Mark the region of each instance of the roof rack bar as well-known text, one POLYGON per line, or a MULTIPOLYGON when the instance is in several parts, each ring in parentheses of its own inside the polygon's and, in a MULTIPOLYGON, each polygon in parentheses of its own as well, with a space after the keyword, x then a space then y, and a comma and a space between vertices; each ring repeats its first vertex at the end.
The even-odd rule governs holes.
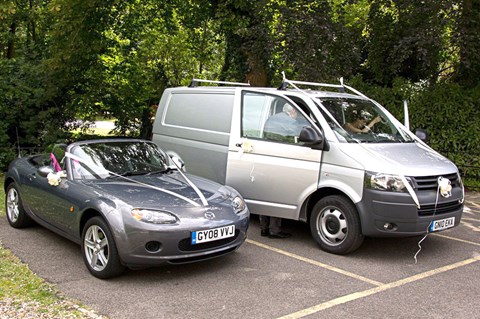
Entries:
POLYGON ((369 99, 368 97, 359 91, 343 83, 343 78, 344 77, 340 78, 340 84, 331 84, 312 82, 299 81, 289 80, 286 77, 284 72, 282 72, 283 77, 283 81, 281 87, 280 85, 279 90, 285 90, 288 84, 289 84, 298 90, 302 90, 296 86, 296 84, 314 86, 321 87, 325 87, 336 88, 340 89, 340 92, 344 93, 346 88, 347 89, 355 94, 365 98, 369 99))
POLYGON ((323 87, 342 88, 343 86, 344 85, 335 84, 331 84, 321 83, 311 82, 299 81, 289 80, 285 79, 285 82, 290 83, 303 85, 316 86, 323 87))
POLYGON ((201 79, 197 79, 193 78, 189 86, 190 87, 196 87, 197 85, 197 83, 207 83, 220 84, 224 84, 238 86, 250 86, 250 84, 248 83, 232 82, 224 81, 206 80, 201 79))
POLYGON ((371 99, 369 98, 365 95, 359 91, 355 89, 354 88, 347 85, 345 85, 343 86, 356 94, 365 98, 371 99))

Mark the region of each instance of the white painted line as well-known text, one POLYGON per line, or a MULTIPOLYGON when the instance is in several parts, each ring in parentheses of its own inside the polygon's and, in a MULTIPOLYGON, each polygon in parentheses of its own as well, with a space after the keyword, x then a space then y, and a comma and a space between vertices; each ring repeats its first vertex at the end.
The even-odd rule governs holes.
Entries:
POLYGON ((355 279, 361 281, 368 283, 375 286, 380 286, 384 285, 383 283, 352 273, 339 268, 328 265, 311 259, 309 259, 299 255, 293 254, 277 248, 263 244, 259 242, 248 239, 247 238, 246 242, 280 254, 311 264, 328 270, 336 272, 341 274, 355 279))
POLYGON ((467 203, 477 207, 480 207, 480 204, 470 201, 466 201, 467 203))
POLYGON ((480 243, 473 242, 461 239, 448 236, 440 234, 432 234, 432 235, 448 239, 456 241, 473 245, 478 246, 480 246, 480 243))
POLYGON ((480 261, 480 255, 466 260, 442 267, 435 269, 413 276, 366 290, 339 297, 312 307, 304 309, 294 313, 278 318, 279 319, 295 319, 304 317, 332 307, 369 296, 381 292, 408 284, 435 275, 461 267, 480 261))

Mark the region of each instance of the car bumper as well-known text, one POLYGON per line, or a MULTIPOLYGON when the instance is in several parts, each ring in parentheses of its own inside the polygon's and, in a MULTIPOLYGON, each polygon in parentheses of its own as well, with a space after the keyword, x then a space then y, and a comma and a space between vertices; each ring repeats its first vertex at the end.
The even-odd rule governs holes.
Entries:
POLYGON ((115 233, 115 240, 119 254, 123 264, 132 268, 137 267, 153 266, 165 264, 175 264, 196 262, 213 258, 228 254, 234 251, 243 244, 246 238, 249 222, 249 213, 235 222, 215 221, 206 221, 201 225, 190 226, 168 225, 154 225, 143 223, 128 219, 129 222, 124 225, 124 230, 115 233), (191 245, 191 232, 222 227, 235 224, 235 236, 195 245, 191 245))
POLYGON ((365 189, 361 202, 357 203, 357 208, 361 217, 362 231, 365 236, 376 237, 400 237, 421 235, 427 233, 431 222, 448 218, 454 217, 454 226, 459 225, 463 211, 463 191, 459 188, 452 190, 452 196, 448 198, 444 198, 436 193, 434 190, 416 193, 420 204, 420 209, 417 207, 409 193, 399 193, 379 191, 365 189))

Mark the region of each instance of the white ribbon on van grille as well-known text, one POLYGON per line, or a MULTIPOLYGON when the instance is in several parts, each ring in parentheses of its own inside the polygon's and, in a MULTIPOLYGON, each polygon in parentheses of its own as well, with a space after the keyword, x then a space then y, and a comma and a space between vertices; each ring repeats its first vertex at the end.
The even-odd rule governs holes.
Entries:
MULTIPOLYGON (((179 198, 191 204, 196 207, 202 206, 194 201, 186 197, 171 191, 165 189, 160 187, 158 187, 138 181, 129 178, 113 172, 99 166, 91 161, 86 160, 66 151, 65 156, 86 165, 87 166, 94 170, 95 168, 103 170, 110 174, 140 185, 153 189, 166 193, 179 198)), ((200 192, 196 186, 181 172, 181 174, 198 194, 200 192)), ((208 203, 202 193, 200 197, 204 206, 208 206, 208 203)))

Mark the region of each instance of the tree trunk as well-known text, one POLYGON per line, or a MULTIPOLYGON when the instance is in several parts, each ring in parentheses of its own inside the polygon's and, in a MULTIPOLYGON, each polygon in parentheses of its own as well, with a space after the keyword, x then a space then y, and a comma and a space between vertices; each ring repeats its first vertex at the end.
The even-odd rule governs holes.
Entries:
POLYGON ((13 22, 10 27, 10 31, 9 29, 10 35, 10 39, 8 40, 7 49, 7 59, 10 59, 14 58, 15 54, 15 42, 16 26, 16 22, 13 22))

